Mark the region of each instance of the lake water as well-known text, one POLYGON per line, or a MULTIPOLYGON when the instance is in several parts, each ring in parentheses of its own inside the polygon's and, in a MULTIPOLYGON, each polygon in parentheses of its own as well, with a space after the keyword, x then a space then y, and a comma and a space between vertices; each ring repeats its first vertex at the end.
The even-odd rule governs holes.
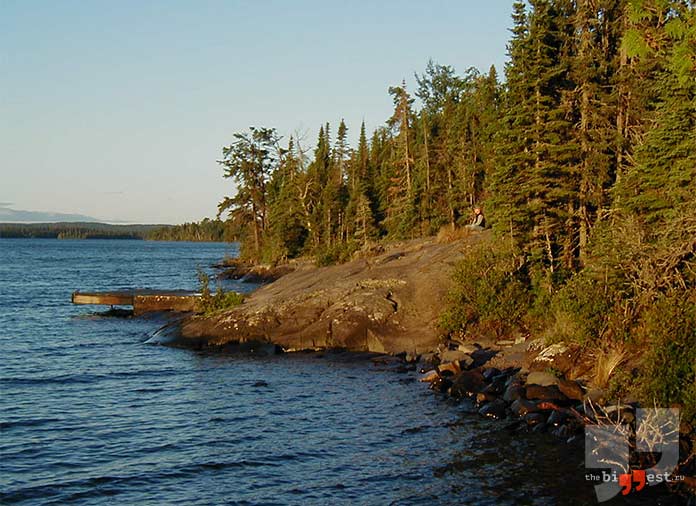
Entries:
POLYGON ((582 449, 557 443, 550 436, 519 434, 507 428, 509 424, 486 420, 460 406, 445 402, 416 381, 416 373, 396 374, 364 361, 310 354, 261 357, 249 355, 213 354, 145 344, 163 321, 151 318, 117 319, 90 314, 90 307, 70 305, 71 291, 128 288, 195 289, 197 267, 205 268, 236 251, 233 245, 128 241, 0 240, 0 504, 56 505, 381 504, 581 505, 596 504, 591 484, 583 480, 582 449))

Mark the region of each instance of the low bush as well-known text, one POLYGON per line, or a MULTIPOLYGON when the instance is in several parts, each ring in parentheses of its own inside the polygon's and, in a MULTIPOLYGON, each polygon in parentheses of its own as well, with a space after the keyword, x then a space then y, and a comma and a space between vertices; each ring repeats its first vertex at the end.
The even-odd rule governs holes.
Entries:
POLYGON ((199 288, 201 295, 199 306, 199 311, 205 315, 209 315, 216 312, 237 306, 243 303, 244 299, 243 295, 233 291, 224 291, 220 285, 217 286, 216 291, 212 293, 209 286, 210 282, 210 277, 200 269, 198 275, 200 285, 199 288))
POLYGON ((586 270, 574 276, 551 297, 548 312, 548 324, 544 334, 546 341, 550 343, 561 342, 576 343, 582 345, 587 345, 600 341, 609 329, 610 315, 615 304, 613 291, 586 270))
POLYGON ((349 261, 358 248, 357 242, 350 242, 348 243, 341 243, 330 246, 324 246, 317 250, 315 256, 315 264, 320 267, 325 266, 343 263, 349 261))
POLYGON ((644 343, 645 353, 642 363, 640 383, 644 400, 648 403, 666 407, 676 404, 683 405, 682 418, 694 420, 696 416, 696 296, 693 292, 687 295, 682 291, 676 291, 665 295, 643 314, 641 327, 637 331, 644 343))
POLYGON ((524 262, 507 243, 491 239, 474 245, 455 269, 453 277, 453 287, 448 296, 448 304, 440 319, 440 326, 445 333, 462 337, 474 334, 492 337, 500 337, 518 327, 530 306, 531 299, 524 273, 524 262))

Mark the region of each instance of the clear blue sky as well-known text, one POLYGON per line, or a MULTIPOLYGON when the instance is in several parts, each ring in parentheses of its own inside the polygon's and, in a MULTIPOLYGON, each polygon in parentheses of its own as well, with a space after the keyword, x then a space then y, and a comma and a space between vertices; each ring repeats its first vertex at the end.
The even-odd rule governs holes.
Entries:
POLYGON ((463 71, 471 65, 485 71, 494 63, 502 75, 512 0, 392 1, 366 2, 296 1, 50 1, 0 0, 0 201, 15 209, 86 214, 100 219, 133 222, 178 223, 215 215, 217 201, 235 190, 215 162, 222 146, 230 142, 232 134, 253 125, 275 127, 286 137, 297 130, 306 134, 305 145, 314 145, 319 124, 328 121, 335 125, 344 117, 354 140, 362 118, 370 131, 391 114, 391 101, 386 89, 405 78, 413 91, 414 72, 422 72, 429 58, 463 71))

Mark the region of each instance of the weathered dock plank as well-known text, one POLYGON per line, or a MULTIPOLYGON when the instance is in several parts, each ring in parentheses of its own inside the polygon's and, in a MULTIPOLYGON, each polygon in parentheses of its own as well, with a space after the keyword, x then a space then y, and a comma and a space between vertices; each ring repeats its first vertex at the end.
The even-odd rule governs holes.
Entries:
POLYGON ((73 304, 121 306, 132 306, 135 315, 151 312, 162 311, 175 311, 184 312, 197 310, 200 297, 199 293, 181 290, 153 290, 141 289, 137 290, 102 292, 74 292, 71 299, 73 304))

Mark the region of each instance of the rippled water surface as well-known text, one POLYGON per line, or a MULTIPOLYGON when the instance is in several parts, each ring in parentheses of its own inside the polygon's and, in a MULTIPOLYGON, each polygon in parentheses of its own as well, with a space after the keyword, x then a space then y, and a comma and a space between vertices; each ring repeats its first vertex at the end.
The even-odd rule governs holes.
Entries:
POLYGON ((397 374, 348 357, 305 354, 263 357, 246 355, 211 354, 144 344, 163 321, 151 318, 121 319, 94 316, 88 307, 70 305, 70 294, 74 289, 161 288, 196 288, 196 267, 207 268, 226 254, 235 255, 234 245, 123 241, 0 240, 0 504, 53 505, 394 504, 594 504, 591 485, 583 481, 580 450, 556 444, 546 436, 519 436, 503 422, 490 422, 435 397, 410 374, 397 374))

